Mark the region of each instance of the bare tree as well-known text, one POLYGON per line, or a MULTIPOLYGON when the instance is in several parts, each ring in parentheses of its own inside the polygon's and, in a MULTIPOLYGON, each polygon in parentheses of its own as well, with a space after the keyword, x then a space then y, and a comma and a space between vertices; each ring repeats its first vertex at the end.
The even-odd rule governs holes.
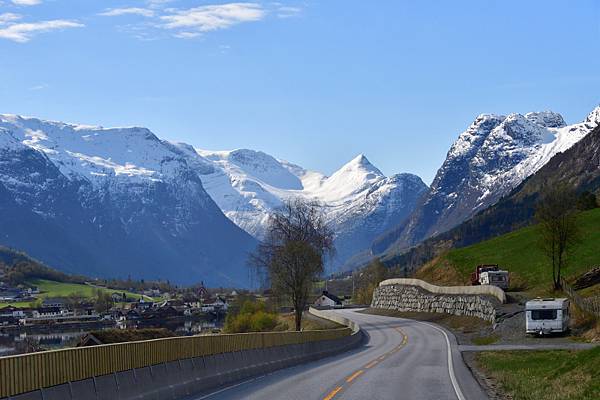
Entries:
POLYGON ((112 296, 107 292, 100 289, 95 289, 95 301, 94 306, 95 310, 99 313, 107 313, 114 306, 114 302, 112 296))
POLYGON ((302 314, 307 304, 313 283, 324 272, 324 258, 334 254, 333 234, 324 221, 319 204, 296 198, 285 202, 283 206, 271 216, 264 240, 250 258, 250 265, 265 284, 270 285, 272 290, 275 295, 288 299, 293 304, 295 315, 295 327, 297 331, 301 330, 302 314))
POLYGON ((577 243, 579 235, 579 228, 577 222, 576 194, 569 187, 562 185, 558 185, 550 188, 544 193, 540 202, 538 203, 535 216, 538 223, 538 227, 540 235, 540 247, 551 263, 554 288, 557 290, 561 288, 561 273, 566 264, 566 259, 569 252, 575 243, 577 243))

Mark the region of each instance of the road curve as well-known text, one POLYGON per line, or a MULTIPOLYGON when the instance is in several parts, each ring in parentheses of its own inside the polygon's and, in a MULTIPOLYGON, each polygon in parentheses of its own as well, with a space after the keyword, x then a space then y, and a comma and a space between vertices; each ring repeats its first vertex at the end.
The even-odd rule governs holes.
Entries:
POLYGON ((436 325, 412 320, 363 314, 348 310, 331 310, 359 323, 367 336, 365 344, 355 350, 321 360, 285 369, 200 396, 193 397, 189 400, 231 400, 235 399, 254 400, 331 400, 436 399, 469 400, 487 398, 465 365, 458 350, 456 340, 452 334, 436 325))

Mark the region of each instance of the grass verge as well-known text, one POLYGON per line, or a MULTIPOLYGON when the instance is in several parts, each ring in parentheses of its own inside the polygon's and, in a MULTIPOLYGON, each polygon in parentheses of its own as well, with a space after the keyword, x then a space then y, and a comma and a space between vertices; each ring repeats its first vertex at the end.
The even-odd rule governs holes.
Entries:
POLYGON ((479 367, 489 377, 496 381, 502 391, 515 400, 595 400, 600 399, 600 346, 590 350, 578 351, 524 351, 482 352, 475 357, 479 367))
MULTIPOLYGON (((325 319, 321 318, 305 312, 302 319, 302 330, 324 330, 341 328, 344 326, 338 323, 325 319)), ((295 319, 293 314, 289 313, 279 314, 278 318, 281 323, 287 324, 288 328, 287 330, 294 330, 295 324, 295 319)))

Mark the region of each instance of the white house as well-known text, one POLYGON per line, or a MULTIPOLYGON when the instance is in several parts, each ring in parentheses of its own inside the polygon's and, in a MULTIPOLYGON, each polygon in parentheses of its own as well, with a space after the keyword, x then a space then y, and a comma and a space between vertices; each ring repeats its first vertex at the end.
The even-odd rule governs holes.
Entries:
POLYGON ((327 291, 323 291, 322 295, 315 300, 314 304, 315 306, 320 307, 330 307, 341 306, 343 301, 336 296, 331 294, 327 291))
POLYGON ((218 296, 212 302, 203 304, 201 308, 202 312, 227 311, 228 309, 228 305, 227 300, 219 296, 218 296))

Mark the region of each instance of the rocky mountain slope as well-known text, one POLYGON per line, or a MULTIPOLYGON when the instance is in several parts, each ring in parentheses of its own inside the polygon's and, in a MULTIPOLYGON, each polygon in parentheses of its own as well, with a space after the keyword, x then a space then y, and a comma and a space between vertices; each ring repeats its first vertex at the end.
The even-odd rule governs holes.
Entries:
POLYGON ((267 154, 247 149, 217 152, 201 150, 196 151, 181 144, 192 161, 199 158, 212 164, 212 168, 201 171, 199 175, 206 190, 227 216, 239 226, 256 237, 261 238, 267 225, 269 216, 285 199, 296 196, 319 202, 322 206, 325 217, 336 236, 336 257, 331 267, 338 268, 350 257, 360 251, 368 248, 375 237, 405 219, 413 209, 418 198, 428 189, 419 177, 411 174, 399 174, 388 178, 367 160, 364 155, 357 156, 329 177, 317 172, 307 170, 283 160, 278 160, 267 154))
POLYGON ((484 114, 478 116, 465 132, 461 134, 448 152, 446 159, 437 174, 427 195, 421 198, 415 210, 408 219, 375 240, 372 248, 373 254, 398 253, 428 238, 449 230, 495 203, 517 186, 526 178, 540 169, 556 154, 567 150, 597 126, 600 119, 598 106, 583 122, 567 126, 559 114, 548 112, 504 115, 484 114))
POLYGON ((382 256, 386 263, 410 270, 422 265, 450 248, 459 248, 483 241, 531 224, 535 213, 535 205, 545 187, 561 184, 567 184, 581 194, 585 192, 595 193, 600 202, 600 125, 600 106, 584 122, 590 128, 595 127, 582 139, 567 150, 554 156, 542 167, 494 205, 478 213, 468 220, 448 231, 430 238, 406 252, 397 252, 393 249, 382 256))
POLYGON ((10 115, 0 115, 0 243, 22 250, 52 266, 69 272, 108 277, 160 278, 188 284, 201 280, 213 285, 248 285, 248 275, 245 265, 247 254, 256 244, 255 240, 225 217, 203 188, 197 172, 202 166, 188 164, 186 156, 179 148, 159 139, 147 129, 137 128, 109 129, 44 121, 10 115))

